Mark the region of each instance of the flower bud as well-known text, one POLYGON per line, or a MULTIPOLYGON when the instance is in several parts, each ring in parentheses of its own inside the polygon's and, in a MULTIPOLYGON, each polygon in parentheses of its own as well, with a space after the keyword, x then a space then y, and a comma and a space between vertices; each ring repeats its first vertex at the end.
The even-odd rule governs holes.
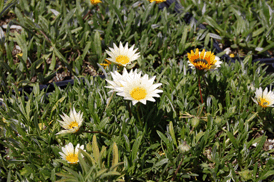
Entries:
POLYGON ((196 128, 199 124, 200 121, 199 118, 194 117, 194 118, 191 119, 191 123, 192 127, 196 128))
POLYGON ((190 150, 190 146, 184 141, 183 143, 178 146, 179 151, 182 153, 188 152, 190 150))
POLYGON ((86 145, 86 149, 88 152, 92 152, 92 147, 91 143, 89 143, 86 145))

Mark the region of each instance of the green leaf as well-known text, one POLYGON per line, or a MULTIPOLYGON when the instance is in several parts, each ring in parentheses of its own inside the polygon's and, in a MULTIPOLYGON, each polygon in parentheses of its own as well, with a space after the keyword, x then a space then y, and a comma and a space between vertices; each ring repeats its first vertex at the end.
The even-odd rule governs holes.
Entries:
POLYGON ((100 56, 101 58, 102 53, 101 42, 100 38, 100 34, 99 31, 96 31, 94 35, 94 43, 93 41, 94 45, 95 51, 99 58, 100 56))
POLYGON ((105 0, 108 5, 113 9, 118 18, 120 23, 123 30, 124 31, 125 24, 124 23, 122 19, 122 17, 119 10, 118 10, 116 6, 112 3, 114 1, 106 0, 105 0))
POLYGON ((15 32, 15 37, 16 41, 21 49, 22 49, 23 56, 22 57, 25 63, 27 60, 28 55, 27 52, 28 54, 27 49, 27 44, 25 40, 24 41, 22 37, 19 33, 15 32))
MULTIPOLYGON (((113 148, 113 152, 112 167, 113 167, 118 164, 119 155, 118 150, 118 148, 115 142, 114 141, 113 148)), ((116 168, 112 169, 115 171, 116 171, 116 168)))
POLYGON ((99 158, 100 154, 99 148, 97 142, 96 135, 93 135, 92 145, 93 151, 93 155, 95 159, 96 162, 99 162, 99 158))
POLYGON ((137 155, 138 150, 141 144, 142 139, 142 135, 137 138, 136 139, 133 145, 132 150, 131 157, 133 162, 134 160, 135 162, 135 158, 136 160, 138 156, 137 155))
POLYGON ((163 165, 169 162, 169 159, 167 158, 165 158, 161 160, 155 164, 155 167, 158 167, 163 165))
POLYGON ((235 148, 238 149, 239 145, 238 147, 238 143, 234 136, 232 135, 233 134, 228 131, 226 132, 230 140, 235 148))
POLYGON ((265 142, 267 138, 266 136, 262 136, 260 141, 256 148, 256 152, 253 154, 254 159, 261 151, 262 153, 262 149, 265 142))
POLYGON ((68 25, 69 27, 68 22, 71 21, 72 18, 75 13, 76 9, 76 8, 73 9, 71 9, 62 22, 62 24, 59 30, 61 34, 62 33, 63 33, 64 30, 67 29, 68 25))
POLYGON ((267 46, 262 50, 259 52, 258 51, 259 54, 264 52, 274 47, 274 42, 273 42, 267 46))
POLYGON ((50 66, 49 65, 49 70, 53 70, 52 71, 55 69, 56 63, 56 59, 55 52, 53 52, 50 66))
POLYGON ((59 104, 60 103, 61 103, 65 100, 66 96, 64 96, 58 100, 54 105, 51 111, 52 112, 56 109, 59 104))
POLYGON ((255 37, 259 35, 265 31, 265 27, 262 27, 258 29, 252 33, 252 37, 255 37))
POLYGON ((169 127, 169 131, 173 141, 174 144, 177 148, 177 142, 175 136, 173 125, 173 124, 170 120, 169 127))
POLYGON ((54 49, 54 53, 67 65, 69 64, 66 59, 59 51, 55 46, 56 45, 52 45, 54 49))
POLYGON ((264 175, 259 178, 259 180, 264 180, 269 177, 274 175, 274 170, 269 170, 271 171, 267 171, 264 175))

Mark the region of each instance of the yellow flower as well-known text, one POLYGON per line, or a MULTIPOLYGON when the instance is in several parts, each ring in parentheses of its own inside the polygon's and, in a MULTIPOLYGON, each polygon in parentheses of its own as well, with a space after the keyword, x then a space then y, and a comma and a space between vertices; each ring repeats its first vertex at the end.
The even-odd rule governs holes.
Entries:
POLYGON ((258 89, 256 89, 255 94, 255 98, 252 98, 253 101, 257 104, 264 108, 267 107, 274 107, 273 105, 274 103, 274 93, 271 91, 268 92, 268 88, 265 88, 264 92, 261 87, 258 89))
POLYGON ((19 53, 16 55, 17 59, 20 55, 21 58, 23 55, 23 53, 19 53))
MULTIPOLYGON (((62 159, 67 161, 68 163, 75 164, 79 162, 78 156, 79 148, 85 151, 84 149, 84 145, 80 146, 80 144, 77 144, 75 148, 75 150, 73 144, 71 143, 67 144, 69 145, 65 145, 65 147, 62 147, 62 151, 64 152, 59 152, 60 156, 61 154, 62 159)), ((83 155, 82 156, 83 158, 83 155)))
POLYGON ((100 65, 104 66, 104 70, 105 69, 112 63, 106 59, 104 60, 108 63, 100 63, 100 65))
POLYGON ((233 54, 228 55, 232 58, 234 58, 236 56, 233 54))
POLYGON ((199 70, 206 70, 215 69, 218 67, 220 67, 220 65, 222 62, 219 57, 215 56, 213 52, 212 54, 210 51, 207 52, 203 49, 202 53, 201 51, 200 53, 198 48, 197 47, 195 54, 191 49, 191 53, 187 53, 188 55, 188 63, 190 67, 194 69, 195 68, 199 70))
POLYGON ((167 0, 149 0, 151 3, 155 1, 157 3, 155 4, 165 2, 167 0))
POLYGON ((102 0, 90 0, 91 4, 95 5, 102 2, 100 1, 102 0))

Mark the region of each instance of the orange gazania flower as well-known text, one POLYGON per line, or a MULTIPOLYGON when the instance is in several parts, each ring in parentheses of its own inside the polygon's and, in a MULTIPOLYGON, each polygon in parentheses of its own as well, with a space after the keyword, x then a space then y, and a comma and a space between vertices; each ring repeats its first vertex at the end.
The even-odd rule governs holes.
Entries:
POLYGON ((222 62, 219 57, 215 56, 213 52, 212 54, 211 51, 206 52, 203 48, 203 50, 201 53, 197 47, 195 54, 191 49, 191 53, 187 53, 188 55, 188 63, 190 67, 194 69, 195 68, 199 70, 206 70, 215 69, 219 67, 222 62))
POLYGON ((155 4, 165 2, 167 0, 149 0, 151 3, 155 1, 157 3, 155 4))
POLYGON ((102 2, 100 1, 102 0, 90 0, 91 4, 95 5, 102 2))

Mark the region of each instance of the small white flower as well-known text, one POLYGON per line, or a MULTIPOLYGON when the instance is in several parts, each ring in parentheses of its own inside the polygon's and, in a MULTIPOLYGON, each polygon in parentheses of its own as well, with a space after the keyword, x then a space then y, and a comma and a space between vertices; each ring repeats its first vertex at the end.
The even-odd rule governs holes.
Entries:
MULTIPOLYGON (((67 144, 69 145, 65 145, 65 147, 62 147, 62 151, 64 152, 59 152, 60 156, 61 154, 62 159, 67 161, 68 163, 75 164, 79 162, 78 156, 79 148, 85 151, 84 149, 84 145, 77 144, 75 148, 75 150, 73 144, 71 143, 67 144)), ((81 155, 82 157, 84 156, 82 155, 81 155)))
POLYGON ((137 49, 133 50, 134 48, 134 44, 132 47, 128 48, 128 44, 127 42, 124 48, 122 44, 120 41, 119 49, 114 43, 114 48, 110 48, 109 47, 110 51, 106 50, 107 54, 111 57, 106 59, 116 64, 123 65, 121 66, 126 66, 126 65, 131 63, 133 61, 139 58, 139 53, 136 54, 137 49))
POLYGON ((128 73, 125 67, 124 69, 123 69, 123 73, 122 75, 117 72, 118 71, 112 72, 110 72, 113 79, 113 81, 109 80, 106 79, 106 81, 111 85, 105 87, 108 88, 112 89, 112 90, 108 92, 110 93, 114 91, 118 92, 117 91, 118 86, 119 87, 123 87, 123 84, 122 86, 121 81, 126 81, 128 77, 134 76, 132 75, 137 75, 141 76, 141 72, 137 73, 137 68, 134 72, 134 74, 132 70, 128 73))
POLYGON ((75 110, 75 108, 73 108, 70 112, 70 116, 67 115, 63 113, 63 117, 61 114, 60 117, 64 120, 62 121, 59 120, 59 121, 61 125, 65 130, 63 130, 57 133, 56 135, 60 134, 69 133, 75 133, 80 130, 79 129, 81 126, 83 122, 83 112, 82 114, 79 110, 78 114, 75 110))
POLYGON ((273 105, 274 103, 274 93, 271 91, 268 92, 268 88, 265 88, 264 92, 261 87, 258 89, 256 89, 255 94, 255 98, 252 98, 252 99, 254 102, 262 107, 274 107, 273 105))
POLYGON ((227 48, 223 50, 227 55, 230 55, 231 51, 232 52, 230 48, 230 47, 227 48))
POLYGON ((119 80, 122 85, 122 87, 119 86, 115 87, 115 88, 118 93, 116 94, 122 96, 127 100, 132 100, 133 105, 134 105, 139 102, 146 104, 147 99, 149 101, 155 102, 155 99, 152 97, 160 97, 159 93, 164 92, 161 90, 155 89, 163 84, 159 83, 155 84, 153 84, 153 80, 154 81, 156 77, 154 75, 153 77, 149 79, 147 74, 146 74, 142 77, 141 78, 141 73, 137 73, 136 69, 135 71, 129 74, 131 75, 123 79, 126 79, 124 80, 119 80))

